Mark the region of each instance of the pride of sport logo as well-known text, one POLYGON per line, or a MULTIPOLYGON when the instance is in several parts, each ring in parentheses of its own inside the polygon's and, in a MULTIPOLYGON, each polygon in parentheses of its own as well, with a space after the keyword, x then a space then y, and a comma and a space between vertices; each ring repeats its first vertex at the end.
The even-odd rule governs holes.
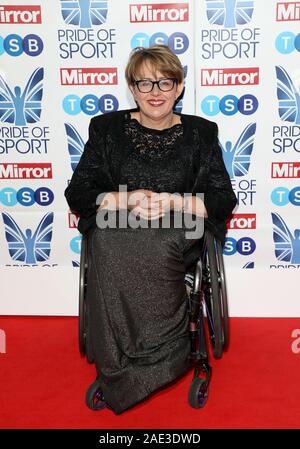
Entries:
POLYGON ((5 227, 5 235, 7 242, 9 255, 13 261, 20 262, 31 265, 47 261, 50 257, 51 249, 52 232, 54 213, 50 212, 45 215, 42 218, 35 229, 30 228, 26 226, 25 232, 20 226, 14 218, 14 217, 7 213, 2 213, 3 222, 5 227))
POLYGON ((300 268, 300 229, 290 229, 287 223, 279 214, 275 212, 271 214, 273 226, 273 238, 274 244, 275 256, 278 262, 281 262, 281 264, 275 265, 270 265, 270 268, 300 268))
POLYGON ((206 0, 207 10, 207 17, 211 25, 212 24, 219 25, 228 28, 233 28, 239 25, 245 25, 251 21, 254 8, 254 0, 206 0))
POLYGON ((163 3, 161 4, 147 4, 129 5, 130 13, 130 23, 157 22, 185 22, 189 20, 189 3, 163 3))
POLYGON ((4 5, 0 7, 0 24, 42 24, 41 9, 40 5, 4 5))
POLYGON ((60 71, 61 84, 64 85, 114 85, 118 84, 118 78, 117 67, 107 68, 103 68, 97 67, 95 68, 61 68, 60 71))
POLYGON ((250 167, 251 157, 254 146, 254 140, 256 129, 256 123, 250 123, 241 133, 236 142, 228 140, 224 143, 220 143, 222 150, 224 162, 232 183, 239 204, 249 205, 253 205, 254 200, 254 196, 256 193, 256 179, 249 179, 247 177, 250 167))
POLYGON ((278 116, 285 124, 273 126, 273 153, 286 153, 289 151, 294 150, 298 155, 300 151, 300 93, 298 83, 298 71, 289 73, 284 67, 275 65, 277 81, 277 87, 276 91, 278 102, 278 116), (293 78, 290 76, 294 74, 293 78))
POLYGON ((43 93, 43 84, 44 68, 38 68, 31 75, 23 91, 22 91, 20 86, 16 86, 12 90, 4 78, 0 74, 0 122, 13 123, 18 126, 23 126, 29 123, 34 123, 40 121, 41 111, 41 104, 43 93))
POLYGON ((56 30, 58 31, 59 55, 62 59, 71 59, 78 55, 84 58, 89 59, 93 58, 98 59, 114 58, 114 48, 116 44, 116 30, 112 28, 108 29, 100 26, 106 22, 108 10, 108 2, 95 0, 61 0, 61 11, 65 24, 71 27, 56 30))
POLYGON ((67 143, 69 155, 70 157, 71 167, 73 171, 75 170, 84 150, 84 142, 80 134, 79 133, 73 125, 69 123, 65 123, 65 129, 67 137, 67 143))
POLYGON ((62 16, 66 24, 79 26, 81 28, 90 28, 94 25, 100 25, 106 22, 107 14, 107 7, 108 3, 107 1, 89 0, 61 0, 61 10, 62 16))
POLYGON ((246 68, 207 68, 201 70, 201 86, 221 86, 244 85, 255 85, 259 84, 259 67, 254 67, 252 68, 248 67, 246 68))
POLYGON ((291 78, 289 74, 284 68, 280 66, 276 66, 277 86, 278 110, 281 120, 291 122, 300 125, 300 96, 298 87, 296 87, 291 78))
POLYGON ((254 28, 247 25, 251 22, 254 9, 254 1, 248 0, 206 0, 206 16, 212 28, 208 29, 202 27, 200 32, 201 48, 201 57, 204 59, 214 59, 218 57, 230 59, 252 58, 256 58, 260 34, 260 29, 256 27, 254 28))

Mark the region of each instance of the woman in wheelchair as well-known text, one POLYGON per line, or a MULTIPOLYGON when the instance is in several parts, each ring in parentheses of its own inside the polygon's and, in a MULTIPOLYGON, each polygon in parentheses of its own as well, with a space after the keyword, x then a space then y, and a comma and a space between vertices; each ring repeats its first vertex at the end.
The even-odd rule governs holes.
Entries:
MULTIPOLYGON (((137 105, 135 109, 113 112, 91 119, 88 139, 79 163, 65 192, 68 204, 80 217, 78 228, 81 233, 88 236, 86 310, 88 324, 86 350, 96 365, 97 377, 87 391, 86 401, 90 408, 99 409, 106 405, 116 413, 120 413, 149 396, 153 392, 178 378, 191 367, 191 346, 186 281, 186 269, 198 260, 203 241, 196 228, 204 222, 218 241, 223 242, 226 230, 225 221, 236 205, 236 199, 224 165, 218 141, 217 125, 200 117, 176 113, 173 108, 183 92, 184 73, 179 59, 166 46, 158 45, 147 48, 138 48, 130 56, 125 72, 127 83, 137 105), (181 220, 181 226, 176 225, 178 216, 191 218, 181 220), (164 225, 166 216, 169 220, 168 225, 164 225), (188 228, 193 231, 188 238, 188 228)), ((192 406, 202 406, 199 400, 200 388, 198 384, 188 398, 192 406)))

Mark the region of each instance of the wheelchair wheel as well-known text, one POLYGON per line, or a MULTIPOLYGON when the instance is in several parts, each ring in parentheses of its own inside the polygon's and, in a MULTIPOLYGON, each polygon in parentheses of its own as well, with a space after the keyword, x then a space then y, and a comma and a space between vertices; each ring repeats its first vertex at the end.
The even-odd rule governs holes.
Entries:
POLYGON ((86 404, 90 409, 95 411, 103 409, 107 407, 107 405, 105 401, 104 400, 103 393, 100 387, 98 380, 96 379, 89 387, 87 390, 85 397, 85 402, 86 404))
POLYGON ((228 315, 226 289, 224 269, 221 246, 210 232, 206 231, 205 239, 204 260, 204 284, 203 288, 209 335, 213 350, 213 354, 215 358, 221 358, 223 351, 228 343, 228 315))
POLYGON ((80 264, 79 285, 79 330, 78 328, 79 334, 79 350, 81 355, 83 356, 86 354, 87 340, 87 325, 86 321, 87 313, 85 296, 86 298, 86 290, 87 284, 86 280, 87 262, 87 238, 83 236, 81 246, 80 264))
POLYGON ((223 331, 223 350, 227 350, 229 343, 229 320, 228 307, 227 294, 226 281, 224 265, 222 246, 220 241, 216 241, 216 254, 218 270, 219 280, 220 293, 221 303, 222 325, 223 331))
POLYGON ((203 408, 206 403, 208 399, 208 388, 207 381, 204 379, 195 377, 193 380, 189 390, 188 399, 189 404, 194 408, 203 408))

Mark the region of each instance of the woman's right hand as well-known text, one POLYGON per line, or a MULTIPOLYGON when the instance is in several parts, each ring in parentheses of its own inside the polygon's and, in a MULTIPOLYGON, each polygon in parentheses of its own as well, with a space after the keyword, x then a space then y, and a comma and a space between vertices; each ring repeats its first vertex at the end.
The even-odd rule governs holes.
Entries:
POLYGON ((160 202, 159 194, 150 190, 144 189, 137 189, 127 193, 127 206, 128 210, 135 215, 147 220, 154 220, 159 218, 164 215, 160 202))
POLYGON ((138 189, 128 192, 108 192, 103 199, 98 209, 111 209, 109 210, 127 209, 135 215, 147 220, 152 220, 157 219, 163 216, 164 212, 161 206, 161 200, 158 193, 145 189, 138 189))

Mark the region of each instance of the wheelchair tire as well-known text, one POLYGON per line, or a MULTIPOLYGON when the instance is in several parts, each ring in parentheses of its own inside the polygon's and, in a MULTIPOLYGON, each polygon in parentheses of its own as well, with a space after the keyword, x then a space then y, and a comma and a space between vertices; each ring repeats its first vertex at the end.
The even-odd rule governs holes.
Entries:
POLYGON ((227 291, 224 264, 222 246, 220 241, 216 241, 216 253, 218 269, 221 301, 222 329, 223 327, 223 350, 227 350, 229 343, 229 317, 228 310, 227 291))
POLYGON ((206 403, 208 399, 208 385, 206 380, 204 379, 195 377, 193 380, 189 390, 188 399, 189 404, 194 408, 203 408, 206 403))
POLYGON ((94 411, 100 410, 106 408, 107 406, 106 402, 104 400, 103 393, 100 387, 98 380, 96 379, 89 387, 87 390, 85 397, 85 402, 88 407, 89 408, 94 411))
POLYGON ((87 334, 86 329, 87 331, 87 320, 86 299, 85 301, 86 295, 86 282, 87 260, 87 238, 83 236, 81 246, 80 264, 79 285, 79 326, 78 330, 79 334, 79 350, 81 355, 85 356, 86 352, 87 334))
POLYGON ((213 351, 214 358, 220 358, 223 352, 224 338, 221 300, 218 264, 216 252, 216 244, 214 236, 208 231, 206 231, 205 236, 204 265, 205 280, 204 285, 204 296, 207 318, 209 335, 213 351))

